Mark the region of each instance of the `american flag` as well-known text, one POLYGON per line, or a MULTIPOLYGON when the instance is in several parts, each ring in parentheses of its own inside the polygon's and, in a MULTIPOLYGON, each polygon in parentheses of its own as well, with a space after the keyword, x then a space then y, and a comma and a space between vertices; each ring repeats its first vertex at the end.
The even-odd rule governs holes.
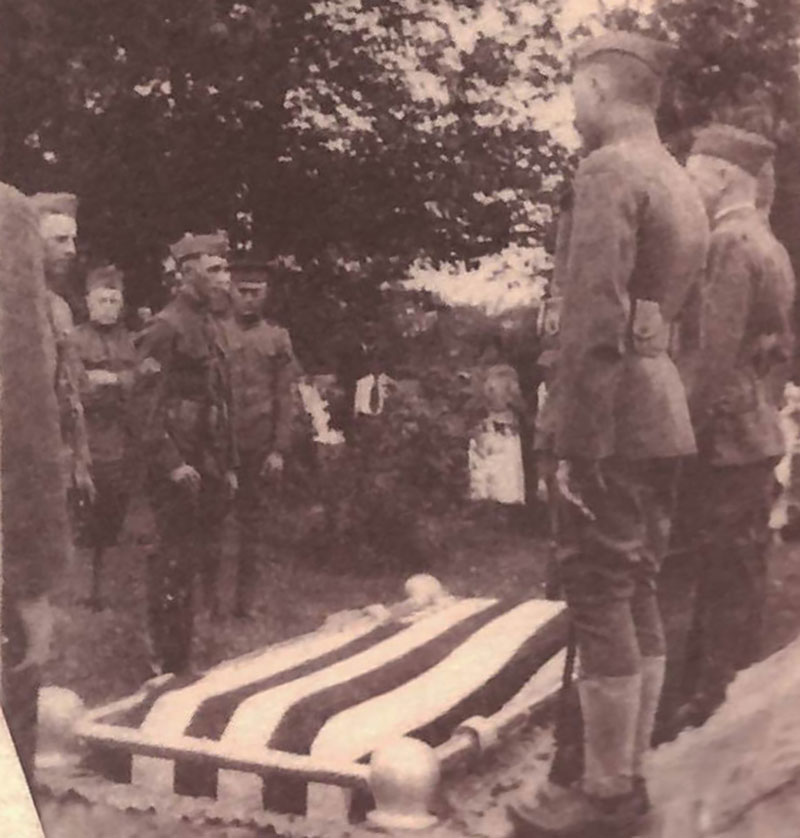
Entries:
POLYGON ((89 745, 88 767, 114 782, 135 784, 162 797, 165 793, 234 801, 247 808, 302 814, 329 811, 332 793, 340 802, 333 807, 353 808, 350 793, 291 773, 231 770, 207 752, 210 742, 224 755, 264 753, 265 770, 269 765, 268 754, 305 755, 311 764, 340 765, 344 771, 366 765, 373 750, 403 734, 417 737, 435 748, 448 742, 460 724, 475 716, 490 717, 531 684, 566 643, 566 615, 562 604, 542 600, 446 599, 436 606, 402 618, 387 610, 364 612, 352 620, 225 663, 199 676, 167 679, 131 697, 93 712, 81 730, 89 745), (169 757, 144 755, 133 745, 138 739, 171 744, 169 757))

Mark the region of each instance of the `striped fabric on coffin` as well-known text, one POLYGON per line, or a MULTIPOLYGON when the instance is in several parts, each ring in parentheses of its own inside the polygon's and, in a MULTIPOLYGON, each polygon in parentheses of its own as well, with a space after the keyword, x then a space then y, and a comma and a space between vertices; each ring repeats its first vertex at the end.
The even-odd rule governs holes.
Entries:
MULTIPOLYGON (((542 601, 500 602, 489 600, 455 600, 445 608, 405 625, 368 623, 331 636, 324 633, 217 668, 198 680, 156 696, 141 725, 142 730, 218 740, 233 747, 260 741, 267 747, 353 762, 361 760, 388 738, 410 732, 435 745, 448 739, 458 724, 473 715, 491 715, 507 702, 562 645, 566 631, 562 606, 542 601)), ((306 810, 306 783, 272 775, 265 784, 259 776, 226 770, 192 759, 189 751, 186 760, 170 761, 129 755, 131 781, 157 791, 232 799, 250 806, 300 813, 306 810)), ((324 788, 311 784, 309 806, 324 788)), ((133 713, 118 722, 130 723, 133 713)))

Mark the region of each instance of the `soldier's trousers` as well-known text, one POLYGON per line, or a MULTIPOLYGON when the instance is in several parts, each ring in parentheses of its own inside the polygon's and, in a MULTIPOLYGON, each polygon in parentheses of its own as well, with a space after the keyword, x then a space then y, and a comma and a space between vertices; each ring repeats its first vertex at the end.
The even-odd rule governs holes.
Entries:
POLYGON ((256 584, 260 552, 263 546, 266 517, 269 511, 269 488, 260 474, 265 455, 243 452, 242 457, 242 464, 239 471, 239 487, 234 504, 234 513, 239 526, 239 551, 236 578, 236 610, 244 610, 250 606, 254 589, 256 584))
POLYGON ((223 479, 204 475, 198 492, 164 478, 150 481, 149 491, 158 537, 157 549, 148 557, 148 619, 153 650, 165 672, 184 672, 190 664, 194 617, 194 589, 197 572, 205 572, 219 562, 222 528, 228 509, 227 491, 223 479))
POLYGON ((668 669, 662 710, 665 722, 681 703, 694 699, 712 708, 720 704, 737 671, 756 661, 761 651, 761 629, 766 588, 770 512, 773 493, 775 459, 739 466, 713 467, 699 461, 686 470, 682 480, 673 548, 662 569, 661 592, 662 607, 668 627, 668 669))
MULTIPOLYGON (((677 460, 632 460, 612 459, 596 462, 570 463, 566 479, 562 465, 559 477, 558 580, 570 612, 583 677, 594 678, 630 676, 640 672, 642 658, 662 657, 665 653, 665 640, 657 598, 657 580, 660 563, 668 544, 679 465, 677 460)), ((557 750, 550 778, 564 783, 576 780, 582 775, 583 746, 582 725, 577 695, 574 690, 563 697, 566 703, 557 735, 557 750)))

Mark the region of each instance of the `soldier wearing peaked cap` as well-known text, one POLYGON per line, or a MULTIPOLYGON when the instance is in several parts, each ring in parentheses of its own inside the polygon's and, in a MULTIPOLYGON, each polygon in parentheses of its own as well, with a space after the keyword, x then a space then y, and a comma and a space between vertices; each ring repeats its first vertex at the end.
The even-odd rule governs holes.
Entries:
POLYGON ((43 244, 49 320, 56 343, 54 378, 61 415, 62 432, 64 443, 64 469, 71 497, 75 498, 79 507, 94 500, 95 490, 91 476, 91 461, 81 393, 85 383, 83 370, 74 345, 74 326, 73 315, 65 296, 76 258, 77 221, 77 197, 69 193, 38 193, 29 199, 39 219, 39 229, 43 244))
POLYGON ((234 287, 234 318, 225 323, 234 404, 235 432, 241 460, 239 489, 234 508, 241 528, 236 583, 234 614, 240 617, 249 616, 258 566, 259 551, 263 549, 266 522, 279 478, 282 474, 291 439, 293 410, 293 386, 297 373, 297 366, 289 334, 286 329, 265 319, 265 307, 268 293, 269 269, 265 262, 241 261, 233 265, 234 287))
POLYGON ((88 430, 89 446, 92 459, 92 473, 97 495, 86 515, 84 533, 85 545, 92 553, 92 584, 87 603, 94 611, 102 608, 101 581, 105 551, 116 544, 128 508, 133 432, 131 421, 131 394, 133 389, 136 354, 131 335, 122 321, 124 273, 112 265, 96 267, 88 273, 86 281, 89 321, 78 326, 75 331, 74 342, 85 372, 82 396, 88 430))
MULTIPOLYGON (((148 462, 148 486, 159 536, 159 546, 149 561, 149 608, 151 639, 157 664, 165 671, 180 672, 189 667, 194 614, 194 581, 200 570, 207 581, 219 560, 221 529, 237 485, 236 470, 238 463, 232 425, 229 370, 217 324, 209 309, 212 284, 221 275, 228 275, 227 240, 223 235, 185 235, 172 249, 185 283, 175 299, 149 323, 139 342, 140 363, 159 372, 149 381, 148 414, 143 420, 145 449, 148 462)), ((205 585, 206 603, 215 615, 217 606, 216 590, 205 585)))
MULTIPOLYGON (((693 625, 682 686, 686 703, 673 721, 673 730, 685 724, 701 724, 719 706, 736 671, 753 663, 760 651, 760 629, 766 582, 766 556, 774 467, 784 450, 776 401, 769 385, 771 373, 791 356, 792 340, 790 325, 795 280, 777 243, 756 206, 759 177, 772 158, 775 146, 763 137, 730 126, 712 125, 698 133, 686 166, 702 196, 711 220, 712 235, 704 288, 704 342, 692 406, 693 419, 698 442, 698 459, 686 476, 678 523, 692 584, 696 590, 693 625)), ((690 590, 677 597, 688 603, 690 590)), ((680 648, 670 650, 680 660, 680 648)))
POLYGON ((699 334, 697 296, 708 243, 708 225, 703 207, 687 175, 661 144, 655 127, 655 113, 672 51, 669 45, 633 35, 614 33, 586 42, 577 53, 572 88, 578 128, 588 152, 575 175, 570 222, 563 227, 558 270, 560 302, 558 350, 550 408, 554 451, 560 462, 558 480, 564 500, 559 510, 567 519, 559 528, 560 579, 571 614, 582 670, 577 689, 583 725, 582 770, 567 777, 555 760, 550 780, 531 801, 520 801, 511 810, 520 835, 598 835, 602 829, 633 829, 648 806, 643 776, 665 666, 665 641, 656 599, 656 580, 670 522, 672 494, 679 460, 696 450, 685 389, 675 358, 679 344, 686 354, 699 334))

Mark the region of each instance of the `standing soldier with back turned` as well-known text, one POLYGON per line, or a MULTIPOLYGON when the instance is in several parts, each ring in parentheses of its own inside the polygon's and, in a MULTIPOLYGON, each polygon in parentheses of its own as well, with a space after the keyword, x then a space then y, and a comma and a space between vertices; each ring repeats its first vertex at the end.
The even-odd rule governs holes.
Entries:
POLYGON ((631 34, 614 33, 587 41, 579 51, 573 83, 577 127, 589 152, 577 172, 563 275, 559 352, 552 398, 555 455, 561 460, 559 479, 569 520, 559 533, 560 578, 572 618, 582 670, 578 686, 583 729, 583 777, 570 786, 546 785, 532 801, 521 801, 511 810, 519 835, 596 837, 605 828, 629 836, 648 806, 642 774, 663 679, 666 646, 656 599, 656 577, 669 528, 674 477, 679 458, 694 452, 695 446, 684 387, 670 353, 678 326, 701 275, 707 247, 708 226, 703 207, 686 173, 660 144, 654 117, 672 50, 668 45, 631 34))
MULTIPOLYGON (((765 599, 770 506, 774 493, 773 469, 784 452, 773 377, 783 378, 782 369, 792 354, 791 321, 794 297, 794 279, 788 259, 757 208, 757 182, 774 155, 774 145, 762 136, 727 125, 712 125, 697 135, 687 166, 705 202, 711 222, 712 232, 704 295, 704 346, 692 406, 698 445, 698 460, 683 482, 680 523, 687 536, 695 574, 694 626, 683 684, 686 702, 673 721, 673 731, 686 724, 700 725, 724 700, 727 687, 738 670, 755 662, 760 651, 762 611, 765 599)), ((691 600, 691 590, 677 598, 684 609, 691 600)))
POLYGON ((185 235, 172 249, 185 283, 179 293, 149 324, 139 343, 140 364, 152 365, 158 371, 150 380, 147 414, 142 423, 148 462, 148 487, 159 537, 158 550, 149 558, 148 592, 151 641, 158 666, 168 672, 183 672, 189 667, 194 615, 194 584, 197 570, 218 563, 223 523, 237 485, 237 456, 233 436, 228 371, 216 322, 208 309, 214 277, 228 272, 226 239, 222 235, 185 235))

